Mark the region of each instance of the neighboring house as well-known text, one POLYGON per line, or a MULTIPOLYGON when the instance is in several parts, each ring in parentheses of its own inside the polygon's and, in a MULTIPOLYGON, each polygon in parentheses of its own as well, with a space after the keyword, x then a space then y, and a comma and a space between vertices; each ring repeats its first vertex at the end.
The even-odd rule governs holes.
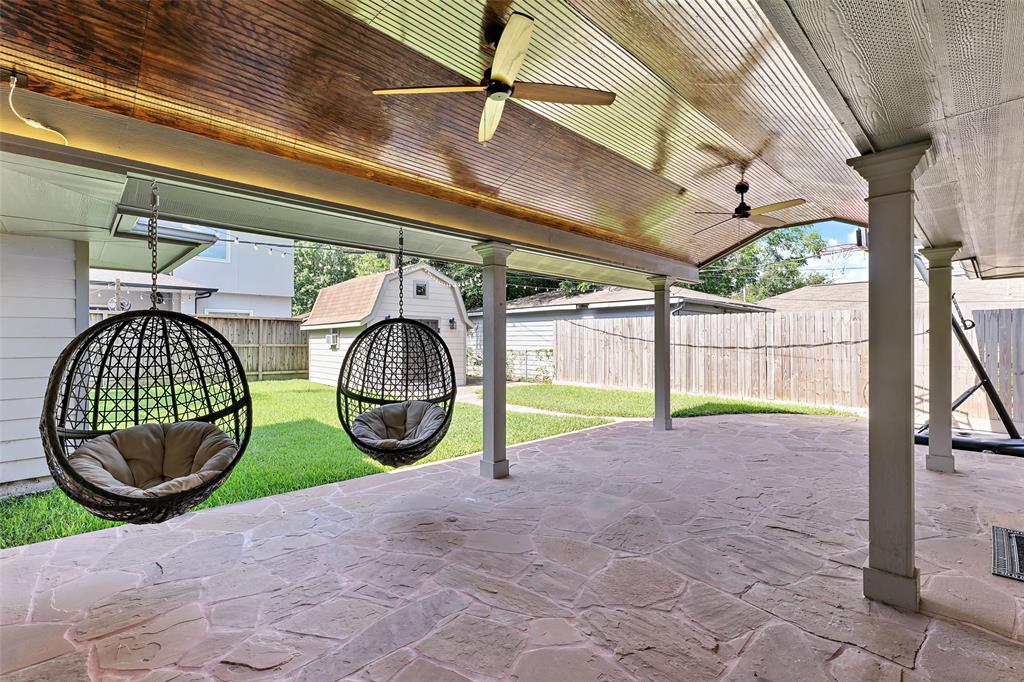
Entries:
MULTIPOLYGON (((144 309, 150 306, 151 277, 149 273, 100 269, 92 268, 89 272, 90 281, 89 304, 90 311, 108 312, 144 309)), ((172 275, 157 274, 158 298, 157 308, 192 314, 201 306, 201 302, 218 290, 172 275)))
MULTIPOLYGON (((355 278, 320 290, 312 310, 301 328, 308 332, 309 354, 309 379, 318 383, 336 385, 342 362, 351 343, 366 327, 386 318, 398 316, 398 302, 399 283, 397 270, 355 278)), ((404 313, 406 318, 418 320, 438 331, 450 350, 456 369, 457 384, 464 385, 466 380, 466 340, 472 325, 463 305, 460 289, 452 280, 424 263, 404 268, 404 313)))
MULTIPOLYGON (((605 287, 596 291, 574 295, 566 295, 558 291, 546 292, 510 301, 507 306, 507 364, 509 377, 530 380, 548 380, 554 375, 553 356, 555 321, 560 320, 574 320, 592 318, 653 317, 653 297, 651 293, 620 287, 605 287)), ((673 287, 671 299, 673 315, 711 314, 747 312, 771 312, 767 308, 681 287, 673 287)), ((482 317, 482 310, 476 309, 468 313, 476 331, 471 333, 469 343, 474 358, 478 359, 482 356, 483 344, 482 325, 476 324, 482 317)))
MULTIPOLYGON (((38 432, 43 395, 56 358, 66 345, 89 325, 90 291, 90 267, 137 271, 151 267, 144 232, 138 228, 137 214, 125 213, 135 186, 140 190, 136 195, 146 196, 148 185, 118 174, 16 155, 0 150, 0 484, 49 475, 38 432)), ((161 225, 157 268, 165 273, 212 245, 211 236, 161 225)))
POLYGON ((197 226, 182 225, 183 228, 217 235, 218 241, 199 255, 173 270, 173 275, 199 284, 213 291, 208 297, 196 297, 193 310, 182 310, 188 313, 210 315, 230 315, 268 317, 291 317, 294 288, 293 240, 197 226))
MULTIPOLYGON (((811 285, 762 300, 757 304, 781 312, 790 312, 814 310, 839 310, 856 309, 868 312, 868 282, 845 283, 811 285)), ((998 279, 988 280, 972 279, 962 275, 956 275, 951 279, 957 303, 968 317, 971 311, 981 309, 1024 308, 1024 279, 998 279)), ((928 298, 927 286, 919 279, 915 279, 915 304, 918 310, 926 309, 928 298)))

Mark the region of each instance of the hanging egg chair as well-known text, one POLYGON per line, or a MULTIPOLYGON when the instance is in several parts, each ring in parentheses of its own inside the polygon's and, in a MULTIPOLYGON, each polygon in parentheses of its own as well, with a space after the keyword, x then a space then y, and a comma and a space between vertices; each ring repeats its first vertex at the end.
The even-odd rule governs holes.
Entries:
POLYGON ((150 221, 150 247, 153 252, 152 309, 117 314, 92 326, 76 337, 57 359, 48 381, 40 427, 48 467, 57 485, 73 500, 103 519, 136 523, 157 523, 179 515, 206 499, 225 481, 245 451, 251 433, 252 401, 243 368, 235 350, 219 332, 196 318, 156 308, 156 188, 154 182, 154 209, 150 221))
POLYGON ((340 422, 354 445, 360 450, 382 464, 393 467, 410 464, 430 454, 445 436, 451 423, 457 390, 454 362, 449 350, 440 335, 426 324, 403 317, 404 281, 402 262, 403 235, 399 233, 399 317, 386 319, 372 325, 359 334, 348 349, 339 374, 337 389, 337 406, 340 422))

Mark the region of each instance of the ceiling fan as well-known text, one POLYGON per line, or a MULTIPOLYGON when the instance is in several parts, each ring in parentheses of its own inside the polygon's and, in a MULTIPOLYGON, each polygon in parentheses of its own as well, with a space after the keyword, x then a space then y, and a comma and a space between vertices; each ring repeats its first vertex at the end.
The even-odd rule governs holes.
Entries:
POLYGON ((532 36, 534 19, 526 14, 513 11, 508 21, 497 33, 494 58, 490 67, 485 72, 480 85, 444 85, 373 89, 373 95, 438 94, 485 92, 487 97, 480 121, 478 136, 479 143, 491 140, 499 123, 506 100, 510 97, 526 100, 568 104, 609 105, 615 100, 615 93, 579 87, 541 83, 516 82, 515 78, 524 60, 532 36))
POLYGON ((771 228, 783 226, 783 222, 765 214, 801 205, 807 202, 804 198, 798 198, 775 203, 755 208, 750 207, 745 201, 745 195, 749 190, 749 185, 741 173, 741 178, 735 187, 735 191, 740 195, 740 202, 732 213, 725 212, 695 211, 696 214, 715 215, 726 215, 730 217, 698 230, 693 234, 698 234, 734 219, 743 220, 749 220, 753 223, 765 227, 771 228))

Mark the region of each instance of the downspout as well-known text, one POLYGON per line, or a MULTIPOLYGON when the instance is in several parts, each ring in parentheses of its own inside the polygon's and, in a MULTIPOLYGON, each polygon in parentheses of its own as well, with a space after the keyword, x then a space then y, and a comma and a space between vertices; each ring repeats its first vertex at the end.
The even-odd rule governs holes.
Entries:
POLYGON ((198 301, 201 299, 209 299, 216 290, 208 290, 202 293, 198 293, 194 296, 193 303, 193 316, 198 316, 198 301))

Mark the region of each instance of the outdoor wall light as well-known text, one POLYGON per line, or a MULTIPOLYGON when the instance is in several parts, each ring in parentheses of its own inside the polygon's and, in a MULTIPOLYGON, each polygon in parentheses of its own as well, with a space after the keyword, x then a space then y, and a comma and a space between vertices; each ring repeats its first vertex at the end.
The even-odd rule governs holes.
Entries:
POLYGON ((448 324, 449 322, 449 327, 452 331, 456 329, 456 319, 453 317, 449 319, 448 324))

